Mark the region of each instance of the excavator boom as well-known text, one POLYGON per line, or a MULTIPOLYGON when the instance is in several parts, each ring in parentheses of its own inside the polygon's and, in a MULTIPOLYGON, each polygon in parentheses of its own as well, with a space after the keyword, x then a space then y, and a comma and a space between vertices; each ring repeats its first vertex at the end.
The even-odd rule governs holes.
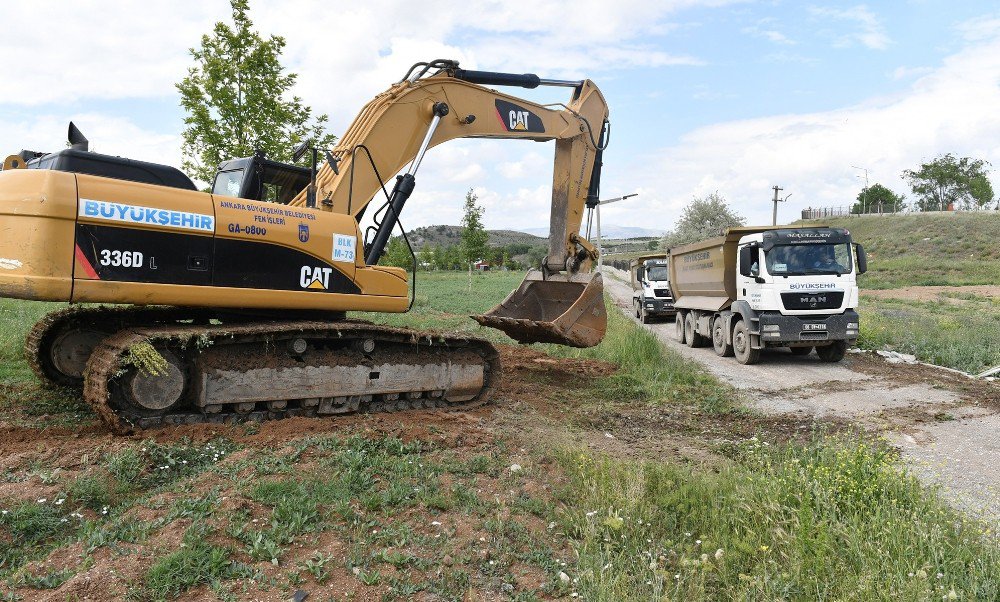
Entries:
MULTIPOLYGON (((502 303, 486 314, 474 317, 480 324, 500 329, 519 342, 550 342, 579 347, 597 345, 607 329, 601 276, 589 273, 597 251, 579 235, 585 205, 596 202, 599 187, 601 155, 606 144, 607 105, 597 86, 591 81, 544 80, 532 74, 511 74, 462 70, 451 60, 415 65, 408 75, 368 103, 327 158, 316 179, 316 196, 328 210, 353 216, 360 221, 370 203, 385 186, 384 176, 410 168, 398 178, 386 203, 383 219, 369 231, 365 256, 369 264, 377 262, 406 201, 415 186, 415 175, 427 149, 456 138, 487 138, 555 141, 548 253, 540 270, 531 270, 521 285, 502 303), (527 87, 550 85, 572 87, 572 97, 566 105, 544 106, 487 88, 481 84, 527 87), (434 71, 428 78, 420 75, 434 71)), ((290 204, 309 204, 309 197, 304 190, 290 204)))

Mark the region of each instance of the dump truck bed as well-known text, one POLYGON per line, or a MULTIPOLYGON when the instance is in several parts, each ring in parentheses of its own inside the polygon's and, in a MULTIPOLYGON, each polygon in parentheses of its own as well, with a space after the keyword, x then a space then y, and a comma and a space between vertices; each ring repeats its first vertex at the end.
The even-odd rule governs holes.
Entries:
POLYGON ((748 235, 784 227, 762 226, 752 227, 730 228, 721 236, 669 249, 669 260, 672 290, 676 308, 710 311, 719 311, 730 306, 737 298, 736 275, 739 240, 748 235))

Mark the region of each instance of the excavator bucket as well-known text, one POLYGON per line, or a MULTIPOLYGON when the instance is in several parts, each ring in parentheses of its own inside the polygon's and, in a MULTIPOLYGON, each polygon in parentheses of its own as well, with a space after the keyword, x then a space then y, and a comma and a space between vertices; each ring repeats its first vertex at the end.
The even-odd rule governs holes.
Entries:
POLYGON ((482 325, 498 329, 521 343, 553 343, 575 347, 591 347, 600 343, 606 332, 607 318, 603 295, 603 281, 601 273, 566 275, 556 274, 545 278, 540 270, 530 270, 519 287, 500 304, 485 314, 471 316, 482 325))

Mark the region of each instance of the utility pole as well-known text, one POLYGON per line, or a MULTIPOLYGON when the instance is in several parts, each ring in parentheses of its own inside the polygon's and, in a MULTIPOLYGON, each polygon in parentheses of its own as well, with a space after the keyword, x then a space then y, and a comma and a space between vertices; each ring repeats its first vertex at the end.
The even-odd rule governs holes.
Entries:
POLYGON ((779 198, 778 193, 784 190, 776 185, 772 187, 774 192, 773 205, 772 225, 776 226, 777 214, 777 205, 779 201, 785 201, 779 198))
MULTIPOLYGON (((862 194, 862 213, 865 214, 867 213, 867 201, 868 179, 868 169, 863 167, 855 166, 852 165, 852 168, 863 171, 865 183, 862 194)), ((880 214, 881 212, 881 206, 880 208, 880 214)))

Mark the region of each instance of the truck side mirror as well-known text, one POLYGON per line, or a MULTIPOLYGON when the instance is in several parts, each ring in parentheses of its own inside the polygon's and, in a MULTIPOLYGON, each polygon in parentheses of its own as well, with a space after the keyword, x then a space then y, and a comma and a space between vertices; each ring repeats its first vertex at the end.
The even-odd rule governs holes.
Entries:
POLYGON ((636 273, 636 279, 640 282, 644 280, 644 274, 645 272, 644 267, 638 267, 636 273))
POLYGON ((867 261, 866 254, 862 245, 855 243, 856 250, 856 254, 858 267, 858 275, 863 274, 867 272, 867 261))
POLYGON ((751 247, 748 245, 741 248, 739 252, 739 270, 741 275, 747 277, 752 276, 751 271, 752 256, 751 253, 751 247))

